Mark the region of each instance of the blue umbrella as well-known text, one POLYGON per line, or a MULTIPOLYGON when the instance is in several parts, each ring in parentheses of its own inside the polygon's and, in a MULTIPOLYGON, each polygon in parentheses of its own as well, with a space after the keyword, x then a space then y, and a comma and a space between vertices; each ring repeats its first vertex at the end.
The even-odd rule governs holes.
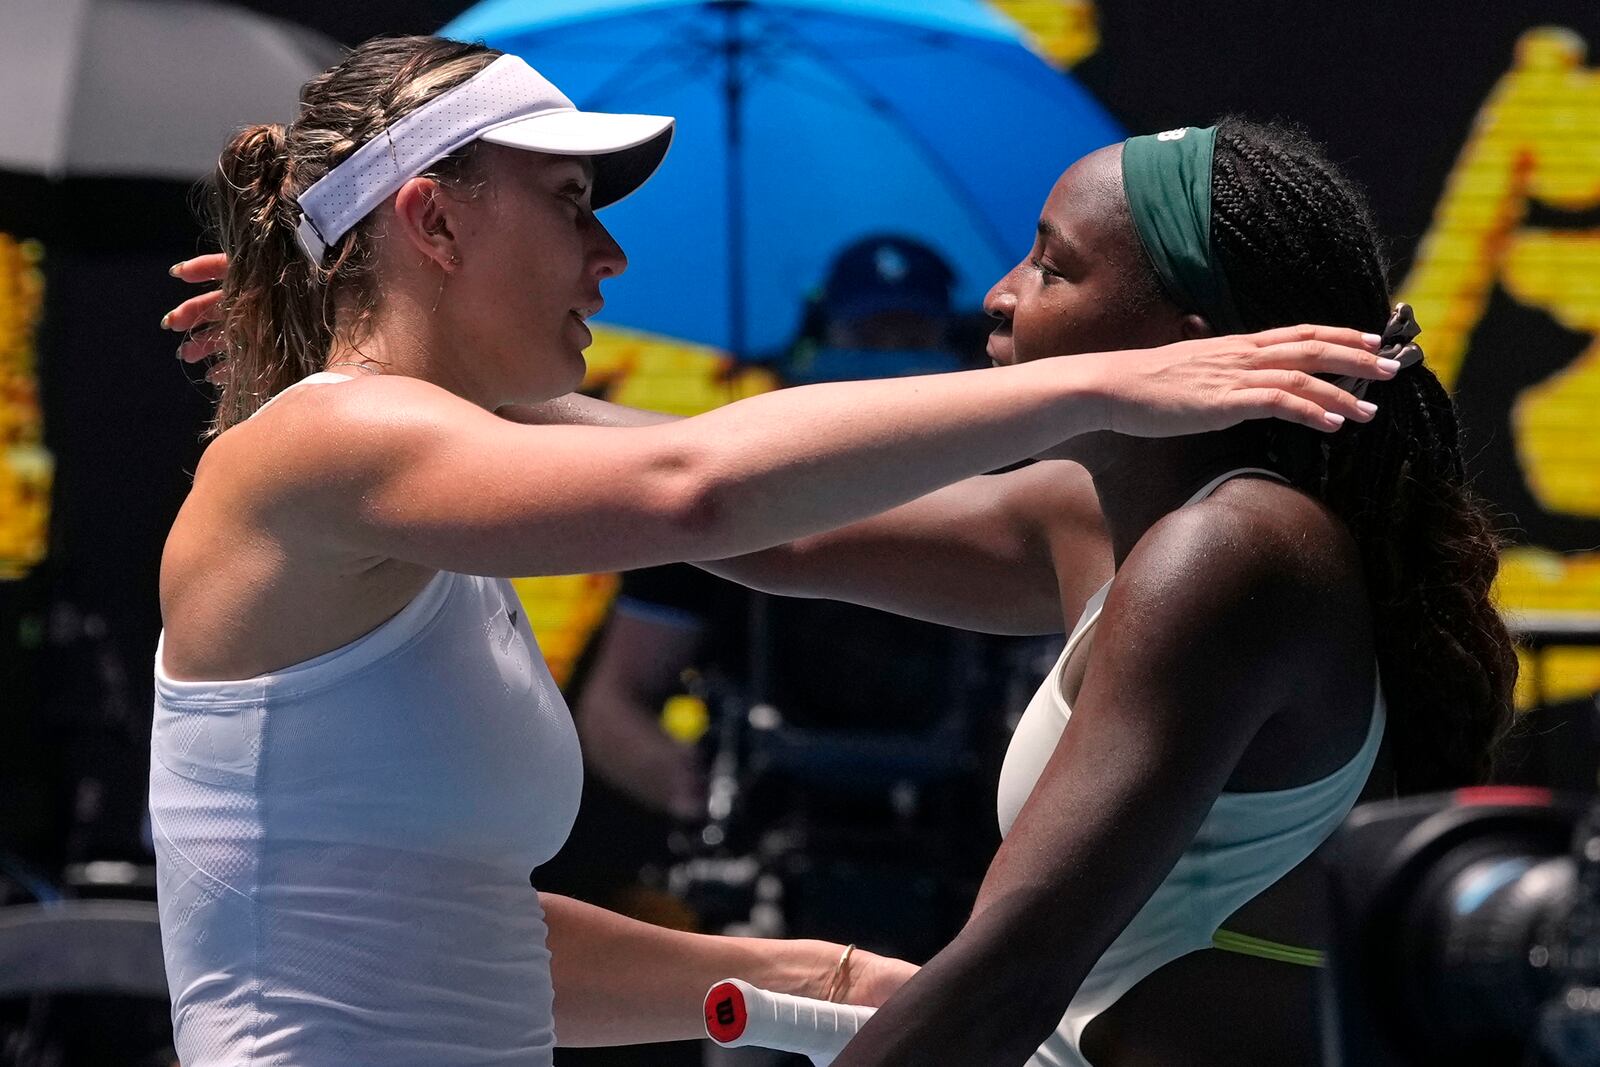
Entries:
POLYGON ((773 351, 794 336, 805 294, 821 280, 834 253, 860 236, 893 231, 939 248, 957 272, 957 303, 973 307, 990 283, 1018 260, 1030 243, 1039 207, 1058 173, 1075 158, 1123 136, 1114 120, 1080 86, 1030 51, 1016 26, 976 0, 488 0, 462 14, 440 32, 523 56, 584 108, 676 115, 676 141, 660 174, 636 196, 606 212, 606 221, 631 257, 629 272, 607 286, 607 322, 709 344, 742 356, 773 351))

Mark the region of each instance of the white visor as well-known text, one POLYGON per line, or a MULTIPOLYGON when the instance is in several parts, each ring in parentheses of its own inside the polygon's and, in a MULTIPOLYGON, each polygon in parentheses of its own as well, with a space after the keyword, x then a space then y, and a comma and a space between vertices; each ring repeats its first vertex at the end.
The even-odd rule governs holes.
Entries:
POLYGON ((505 146, 553 154, 591 156, 596 170, 591 203, 595 210, 616 202, 638 188, 658 168, 671 142, 674 120, 669 117, 579 111, 563 93, 520 58, 504 54, 470 79, 396 121, 359 148, 296 198, 302 215, 296 231, 305 253, 319 265, 329 247, 409 180, 455 150, 477 139, 505 146))

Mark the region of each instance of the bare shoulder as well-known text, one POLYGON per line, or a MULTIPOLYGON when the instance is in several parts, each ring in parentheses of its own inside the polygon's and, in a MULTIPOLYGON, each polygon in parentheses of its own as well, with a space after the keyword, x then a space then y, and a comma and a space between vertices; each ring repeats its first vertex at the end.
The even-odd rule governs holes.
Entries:
POLYGON ((165 668, 177 678, 248 677, 300 661, 359 636, 398 610, 422 587, 432 571, 373 553, 351 534, 346 518, 359 496, 363 469, 382 462, 403 462, 406 443, 439 418, 466 417, 479 410, 436 387, 411 379, 370 378, 294 388, 243 424, 231 427, 209 445, 196 472, 194 485, 169 534, 161 563, 160 595, 166 635, 165 668))
POLYGON ((1267 478, 1234 478, 1220 487, 1207 499, 1172 512, 1153 525, 1130 556, 1128 563, 1161 571, 1214 595, 1236 585, 1260 594, 1268 585, 1298 590, 1305 595, 1330 596, 1339 587, 1359 597, 1362 592, 1360 553, 1348 530, 1326 505, 1291 485, 1267 478))
POLYGON ((282 395, 258 415, 220 437, 218 442, 233 437, 245 455, 258 455, 264 447, 274 454, 294 456, 311 451, 332 462, 369 444, 388 448, 429 429, 457 421, 495 420, 494 416, 431 382, 397 375, 370 375, 348 381, 300 387, 282 395))
POLYGON ((1313 661, 1335 671, 1359 657, 1370 657, 1370 625, 1359 551, 1349 532, 1324 504, 1295 488, 1271 479, 1231 479, 1205 500, 1167 514, 1146 533, 1119 570, 1107 608, 1108 616, 1123 611, 1139 618, 1145 633, 1152 627, 1173 636, 1174 650, 1187 648, 1204 657, 1224 656, 1261 665, 1270 662, 1263 650, 1280 657, 1307 653, 1307 671, 1313 661))
POLYGON ((242 514, 273 522, 299 513, 319 499, 340 497, 385 468, 405 463, 409 449, 422 447, 449 423, 493 421, 495 417, 430 382, 394 375, 374 375, 343 382, 303 386, 282 394, 254 417, 222 433, 208 449, 196 473, 194 492, 227 501, 242 514))
POLYGON ((247 421, 226 430, 208 446, 195 473, 194 484, 169 534, 162 564, 164 591, 184 588, 225 566, 251 572, 278 560, 338 572, 360 569, 370 564, 358 549, 339 542, 336 523, 318 521, 320 513, 346 506, 375 467, 403 461, 407 445, 425 433, 428 425, 441 419, 470 417, 477 408, 426 382, 401 377, 377 376, 344 382, 306 385, 284 393, 247 421))

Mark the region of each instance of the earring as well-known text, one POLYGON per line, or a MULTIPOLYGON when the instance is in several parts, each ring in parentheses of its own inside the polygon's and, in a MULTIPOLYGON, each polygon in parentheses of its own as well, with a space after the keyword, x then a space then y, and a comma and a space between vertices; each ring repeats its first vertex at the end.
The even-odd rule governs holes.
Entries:
MULTIPOLYGON (((441 282, 432 308, 430 314, 436 313, 440 302, 442 298, 442 292, 449 273, 448 269, 441 272, 441 282)), ((453 255, 449 261, 449 267, 456 267, 459 263, 459 258, 453 255)))

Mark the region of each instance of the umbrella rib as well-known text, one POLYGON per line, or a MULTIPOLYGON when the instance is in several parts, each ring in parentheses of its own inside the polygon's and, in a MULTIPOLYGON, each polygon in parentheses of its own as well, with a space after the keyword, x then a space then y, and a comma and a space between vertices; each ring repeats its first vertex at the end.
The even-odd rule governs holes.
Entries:
POLYGON ((1002 261, 1008 261, 1012 255, 1007 241, 983 210, 982 205, 953 168, 941 157, 928 140, 902 117, 890 103, 846 67, 836 62, 829 54, 795 35, 794 40, 798 48, 810 54, 812 58, 855 87, 864 99, 889 122, 902 131, 910 143, 966 206, 986 241, 1002 261))
POLYGON ((711 50, 710 38, 703 36, 685 41, 676 40, 674 35, 680 33, 693 37, 696 26, 694 21, 681 15, 662 28, 660 37, 643 48, 618 67, 615 73, 594 90, 584 95, 583 106, 592 109, 603 108, 607 99, 619 89, 637 90, 643 85, 654 87, 655 81, 640 83, 641 65, 662 65, 668 67, 660 73, 663 79, 685 71, 693 71, 695 61, 711 50))

